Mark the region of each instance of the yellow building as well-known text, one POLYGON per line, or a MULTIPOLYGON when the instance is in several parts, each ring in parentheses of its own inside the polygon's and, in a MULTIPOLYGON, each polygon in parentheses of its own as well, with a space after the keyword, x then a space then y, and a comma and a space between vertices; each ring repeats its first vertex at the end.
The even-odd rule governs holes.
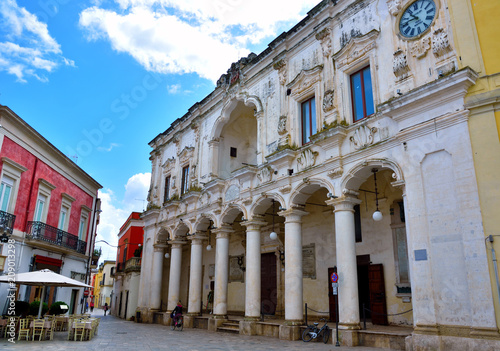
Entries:
POLYGON ((102 277, 103 271, 100 267, 95 274, 94 272, 93 287, 94 285, 94 303, 95 307, 98 307, 99 306, 100 286, 100 282, 102 281, 102 277))
POLYGON ((500 95, 500 47, 498 39, 500 32, 497 22, 500 18, 500 2, 489 0, 450 0, 449 4, 455 45, 457 50, 459 69, 468 66, 478 73, 478 78, 475 84, 470 88, 466 98, 466 106, 470 111, 469 123, 470 133, 479 192, 480 202, 490 271, 492 290, 494 296, 497 325, 500 325, 500 288, 494 256, 500 252, 500 218, 499 214, 500 204, 500 95))

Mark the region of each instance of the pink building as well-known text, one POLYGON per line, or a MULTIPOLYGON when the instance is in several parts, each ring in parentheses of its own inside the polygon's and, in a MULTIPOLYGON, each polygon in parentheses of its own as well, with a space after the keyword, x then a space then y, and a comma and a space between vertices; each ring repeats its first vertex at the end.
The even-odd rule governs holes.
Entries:
MULTIPOLYGON (((69 277, 88 283, 90 278, 90 269, 96 265, 96 256, 92 261, 100 204, 97 190, 103 187, 6 106, 0 105, 0 237, 0 255, 6 256, 4 273, 8 264, 14 264, 17 273, 47 268, 69 277), (15 240, 15 263, 9 263, 7 244, 8 239, 15 240)), ((50 288, 42 299, 49 304, 56 301, 64 301, 70 305, 70 312, 74 312, 83 301, 83 289, 59 288, 50 288)), ((41 289, 21 286, 17 298, 30 302, 40 299, 41 289)), ((6 287, 0 286, 0 301, 6 301, 6 287)))

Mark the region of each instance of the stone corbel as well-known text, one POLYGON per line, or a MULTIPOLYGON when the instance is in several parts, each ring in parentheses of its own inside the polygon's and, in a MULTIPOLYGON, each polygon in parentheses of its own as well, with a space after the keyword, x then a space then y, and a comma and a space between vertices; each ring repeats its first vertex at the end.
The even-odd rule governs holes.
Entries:
POLYGON ((435 31, 434 32, 432 38, 432 48, 433 52, 436 57, 442 56, 449 52, 451 48, 447 33, 443 28, 440 28, 435 31))
POLYGON ((319 153, 315 151, 311 151, 310 149, 305 149, 300 155, 297 159, 298 170, 301 171, 305 170, 314 166, 315 164, 316 159, 319 153))
POLYGON ((404 79, 407 75, 407 74, 410 70, 406 57, 406 54, 400 49, 399 49, 394 53, 393 64, 393 71, 395 75, 398 79, 404 79))

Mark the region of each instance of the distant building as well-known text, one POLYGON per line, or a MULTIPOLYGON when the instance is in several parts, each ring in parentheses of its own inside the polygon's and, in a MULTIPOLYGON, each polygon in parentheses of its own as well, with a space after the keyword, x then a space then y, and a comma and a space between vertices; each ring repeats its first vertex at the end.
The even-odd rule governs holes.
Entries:
MULTIPOLYGON (((102 186, 5 105, 0 105, 0 165, 1 169, 0 202, 0 233, 2 241, 0 245, 0 254, 6 257, 9 252, 5 243, 9 238, 15 240, 15 264, 16 273, 47 269, 89 284, 97 225, 99 220, 100 204, 98 197, 98 191, 102 186)), ((82 288, 53 287, 46 290, 45 296, 41 296, 42 287, 19 286, 18 299, 30 302, 41 299, 49 304, 58 301, 65 301, 70 307, 69 313, 80 312, 84 301, 84 293, 82 288)), ((0 284, 1 309, 5 314, 7 290, 6 284, 0 284)))
POLYGON ((132 212, 129 217, 120 229, 118 236, 118 246, 113 294, 113 305, 112 314, 122 318, 129 319, 135 315, 137 306, 141 271, 142 249, 144 230, 144 223, 138 212, 132 212))
POLYGON ((113 285, 114 283, 113 273, 115 266, 116 261, 108 260, 104 260, 99 266, 97 273, 95 274, 94 289, 94 306, 97 308, 102 308, 106 302, 110 308, 112 305, 113 285))

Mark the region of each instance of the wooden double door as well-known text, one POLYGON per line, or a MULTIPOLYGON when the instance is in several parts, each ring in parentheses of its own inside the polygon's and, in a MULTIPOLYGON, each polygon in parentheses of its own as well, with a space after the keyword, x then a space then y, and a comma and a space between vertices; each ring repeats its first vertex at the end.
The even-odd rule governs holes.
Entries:
MULTIPOLYGON (((371 320, 373 324, 388 325, 387 314, 384 276, 382 264, 370 264, 369 255, 357 256, 358 280, 358 290, 360 317, 363 318, 363 307, 365 307, 365 317, 371 320)), ((328 268, 329 306, 330 320, 334 322, 338 321, 337 311, 338 295, 334 295, 330 278, 334 268, 328 268)))

